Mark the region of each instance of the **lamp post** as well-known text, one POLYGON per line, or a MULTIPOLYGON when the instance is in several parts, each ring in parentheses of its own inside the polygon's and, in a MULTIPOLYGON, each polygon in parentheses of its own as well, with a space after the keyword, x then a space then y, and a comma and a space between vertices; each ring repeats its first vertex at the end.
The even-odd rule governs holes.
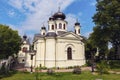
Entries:
POLYGON ((31 70, 30 72, 32 73, 33 71, 33 64, 32 66, 33 62, 33 57, 36 53, 36 51, 34 50, 30 50, 29 53, 31 57, 31 68, 30 66, 31 70))

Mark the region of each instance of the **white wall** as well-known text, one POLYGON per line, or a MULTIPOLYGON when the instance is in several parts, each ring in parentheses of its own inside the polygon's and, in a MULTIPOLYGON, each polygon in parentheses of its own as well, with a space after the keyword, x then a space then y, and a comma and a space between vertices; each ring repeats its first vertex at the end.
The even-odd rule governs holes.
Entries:
MULTIPOLYGON (((40 66, 40 64, 43 66, 50 68, 53 67, 62 67, 75 66, 79 65, 80 66, 85 64, 85 56, 84 47, 84 43, 80 41, 81 40, 72 35, 67 35, 63 37, 57 37, 57 39, 56 39, 52 37, 48 37, 44 39, 40 39, 34 43, 35 46, 37 51, 34 59, 34 63, 32 63, 36 66, 34 67, 40 66), (72 60, 67 60, 67 48, 70 47, 72 48, 72 60)), ((31 64, 31 61, 29 61, 29 64, 31 64)))
POLYGON ((46 50, 45 59, 46 63, 45 61, 45 66, 50 67, 54 67, 55 65, 55 39, 53 38, 47 38, 46 41, 46 50))

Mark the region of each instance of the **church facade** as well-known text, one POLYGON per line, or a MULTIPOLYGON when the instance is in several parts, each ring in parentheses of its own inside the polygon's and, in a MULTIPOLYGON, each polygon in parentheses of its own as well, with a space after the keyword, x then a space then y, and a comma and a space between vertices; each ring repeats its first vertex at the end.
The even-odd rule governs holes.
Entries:
POLYGON ((43 24, 43 27, 41 27, 41 30, 39 34, 35 34, 34 37, 33 43, 34 47, 34 50, 36 50, 36 54, 33 57, 33 62, 31 63, 30 56, 27 52, 27 56, 30 58, 26 58, 26 63, 25 61, 26 66, 30 67, 32 63, 32 65, 35 67, 44 66, 48 68, 57 67, 63 67, 76 66, 80 66, 85 64, 85 49, 84 45, 83 38, 80 33, 80 23, 77 21, 74 26, 74 32, 70 31, 67 30, 67 26, 68 22, 64 19, 66 18, 65 14, 59 11, 53 15, 49 18, 48 25, 48 30, 46 30, 46 28, 43 24))

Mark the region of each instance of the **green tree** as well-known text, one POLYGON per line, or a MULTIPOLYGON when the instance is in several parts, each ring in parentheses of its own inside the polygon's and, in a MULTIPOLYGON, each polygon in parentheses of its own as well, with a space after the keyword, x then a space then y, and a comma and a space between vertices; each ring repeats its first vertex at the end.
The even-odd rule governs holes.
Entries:
POLYGON ((8 58, 8 56, 13 55, 11 54, 17 53, 20 48, 21 41, 21 37, 19 36, 17 31, 13 30, 8 26, 0 24, 0 59, 3 58, 8 58))
POLYGON ((95 57, 96 59, 95 53, 96 55, 97 50, 96 46, 93 45, 91 41, 91 39, 88 39, 85 44, 85 56, 87 60, 87 64, 91 66, 92 72, 94 72, 95 62, 95 57))
POLYGON ((117 53, 118 47, 120 47, 120 0, 97 0, 96 11, 97 11, 95 15, 93 17, 93 22, 95 22, 95 26, 93 30, 93 32, 90 37, 91 37, 92 40, 95 45, 99 47, 100 51, 103 51, 100 53, 104 53, 104 56, 108 51, 107 52, 108 48, 108 42, 111 42, 115 50, 116 55, 117 53))

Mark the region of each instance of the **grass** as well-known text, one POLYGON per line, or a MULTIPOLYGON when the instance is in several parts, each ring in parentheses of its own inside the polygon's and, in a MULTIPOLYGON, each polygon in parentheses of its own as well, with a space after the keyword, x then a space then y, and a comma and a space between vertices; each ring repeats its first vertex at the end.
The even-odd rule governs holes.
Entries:
MULTIPOLYGON (((90 74, 92 73, 88 71, 84 71, 80 74, 74 74, 69 72, 59 73, 54 73, 53 75, 49 75, 45 73, 38 73, 38 80, 94 80, 98 79, 107 80, 116 80, 120 79, 120 75, 118 74, 105 74, 101 75, 97 74, 96 75, 90 74)), ((17 72, 17 73, 12 75, 8 77, 5 77, 1 79, 0 80, 36 80, 36 76, 35 78, 36 73, 31 74, 31 73, 26 72, 26 73, 21 72, 17 72)))
POLYGON ((120 72, 120 68, 118 69, 111 69, 111 71, 120 72))

